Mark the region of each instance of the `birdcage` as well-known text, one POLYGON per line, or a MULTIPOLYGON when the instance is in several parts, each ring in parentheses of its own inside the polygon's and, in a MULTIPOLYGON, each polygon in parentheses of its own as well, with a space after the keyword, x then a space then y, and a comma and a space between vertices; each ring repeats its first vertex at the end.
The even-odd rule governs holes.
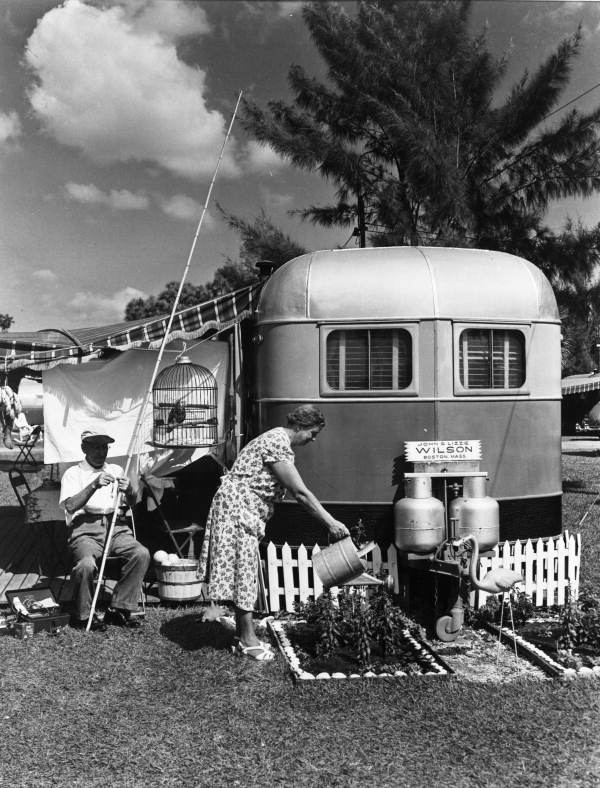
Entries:
POLYGON ((153 388, 153 443, 157 446, 170 448, 183 447, 204 447, 214 445, 217 441, 217 384, 211 372, 202 366, 192 363, 186 355, 173 365, 163 370, 157 375, 153 388))

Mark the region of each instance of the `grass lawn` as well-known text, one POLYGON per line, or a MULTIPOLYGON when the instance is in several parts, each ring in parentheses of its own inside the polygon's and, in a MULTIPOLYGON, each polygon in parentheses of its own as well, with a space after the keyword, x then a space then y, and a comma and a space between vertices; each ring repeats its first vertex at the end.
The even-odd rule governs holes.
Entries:
MULTIPOLYGON (((268 665, 235 658, 229 652, 231 636, 216 623, 199 623, 200 607, 150 609, 143 631, 111 630, 105 634, 69 631, 57 638, 40 635, 29 641, 1 638, 0 728, 3 756, 0 768, 0 786, 366 786, 600 786, 600 681, 580 679, 566 684, 551 680, 519 681, 491 685, 436 678, 292 684, 280 658, 268 665)), ((573 532, 597 495, 597 457, 564 455, 565 525, 573 532)), ((584 546, 583 579, 600 589, 598 505, 594 505, 581 526, 584 546)))

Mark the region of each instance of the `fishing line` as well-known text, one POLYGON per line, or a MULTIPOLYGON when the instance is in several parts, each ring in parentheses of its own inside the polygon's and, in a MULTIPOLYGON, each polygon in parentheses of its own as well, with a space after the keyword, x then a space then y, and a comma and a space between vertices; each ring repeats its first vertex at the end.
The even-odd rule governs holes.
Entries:
MULTIPOLYGON (((159 350, 151 378, 135 424, 128 450, 124 476, 127 477, 145 412, 149 402, 153 387, 170 333, 174 318, 198 239, 204 220, 216 178, 241 100, 243 92, 240 90, 227 132, 221 147, 219 155, 201 214, 183 273, 159 350)), ((116 484, 114 508, 110 527, 107 536, 95 590, 85 631, 90 631, 97 602, 103 579, 106 563, 119 510, 119 501, 123 495, 116 484)))
POLYGON ((598 492, 598 493, 579 522, 577 527, 579 528, 585 520, 594 506, 600 498, 600 492, 598 492))

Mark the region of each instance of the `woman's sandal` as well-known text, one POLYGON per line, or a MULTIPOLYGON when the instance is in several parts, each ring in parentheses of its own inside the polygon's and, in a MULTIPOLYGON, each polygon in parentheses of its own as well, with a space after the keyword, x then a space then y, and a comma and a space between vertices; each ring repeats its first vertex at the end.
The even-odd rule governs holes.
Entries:
POLYGON ((237 656, 242 656, 249 657, 258 661, 272 661, 274 658, 274 653, 267 644, 261 642, 260 644, 244 647, 239 641, 236 645, 232 646, 232 653, 237 656))
MULTIPOLYGON (((273 647, 272 647, 271 643, 265 641, 259 640, 260 646, 264 648, 265 650, 269 650, 273 651, 273 647)), ((234 639, 234 646, 237 646, 240 642, 239 636, 235 636, 234 639)))

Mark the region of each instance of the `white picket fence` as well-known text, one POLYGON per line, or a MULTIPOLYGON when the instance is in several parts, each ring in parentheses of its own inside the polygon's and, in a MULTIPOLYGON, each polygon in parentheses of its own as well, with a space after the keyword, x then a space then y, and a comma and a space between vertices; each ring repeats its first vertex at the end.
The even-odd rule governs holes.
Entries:
MULTIPOLYGON (((507 541, 495 547, 491 554, 480 557, 479 577, 483 577, 489 570, 499 567, 511 568, 522 574, 525 582, 519 588, 528 594, 537 608, 564 604, 568 587, 576 597, 579 587, 581 544, 580 534, 571 535, 566 531, 559 536, 529 540, 507 541)), ((305 602, 320 595, 323 590, 322 583, 312 568, 312 555, 321 549, 317 544, 308 549, 304 546, 276 545, 270 541, 266 549, 265 589, 271 611, 293 611, 296 601, 305 602)), ((399 593, 401 589, 401 580, 398 569, 398 555, 395 546, 390 545, 385 554, 377 546, 365 557, 368 573, 376 575, 381 571, 387 571, 394 580, 394 592, 399 593)), ((488 594, 481 591, 474 591, 470 603, 475 607, 483 606, 488 594)), ((332 593, 337 595, 338 589, 333 588, 332 593)))

